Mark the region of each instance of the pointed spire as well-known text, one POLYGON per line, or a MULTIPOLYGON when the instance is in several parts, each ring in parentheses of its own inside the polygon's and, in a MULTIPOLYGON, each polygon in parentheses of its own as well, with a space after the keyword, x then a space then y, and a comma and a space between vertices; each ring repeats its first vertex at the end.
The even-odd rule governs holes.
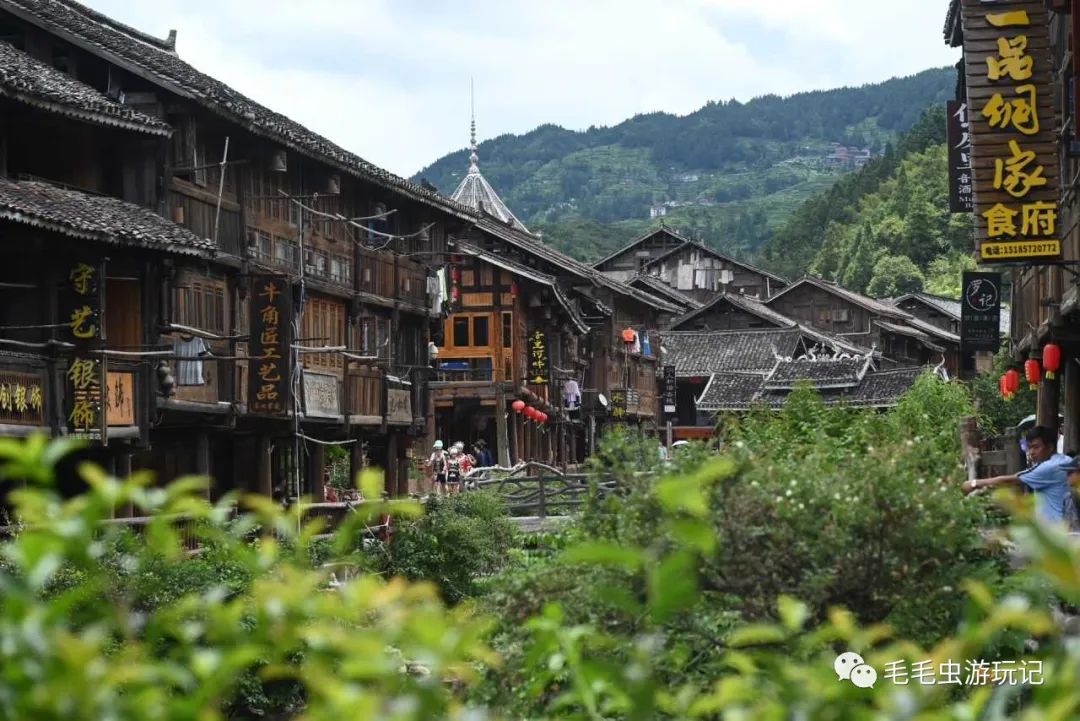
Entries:
POLYGON ((470 121, 470 165, 468 170, 469 174, 479 174, 476 134, 475 107, 474 81, 471 77, 470 82, 471 123, 470 121))

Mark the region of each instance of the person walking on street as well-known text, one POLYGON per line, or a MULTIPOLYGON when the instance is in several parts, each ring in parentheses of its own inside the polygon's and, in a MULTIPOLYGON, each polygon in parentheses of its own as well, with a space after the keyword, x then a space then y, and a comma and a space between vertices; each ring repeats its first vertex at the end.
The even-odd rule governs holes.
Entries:
POLYGON ((1069 476, 1074 464, 1073 459, 1056 451, 1058 435, 1052 428, 1037 425, 1026 434, 1029 461, 1033 464, 1030 468, 1015 474, 966 481, 962 486, 963 493, 968 494, 978 489, 991 488, 1002 485, 1024 485, 1034 491, 1037 517, 1047 523, 1062 523, 1065 519, 1065 504, 1070 492, 1069 476))
POLYGON ((432 453, 426 464, 428 471, 431 475, 431 492, 435 495, 446 495, 447 491, 447 481, 448 459, 441 440, 437 440, 434 444, 432 453))

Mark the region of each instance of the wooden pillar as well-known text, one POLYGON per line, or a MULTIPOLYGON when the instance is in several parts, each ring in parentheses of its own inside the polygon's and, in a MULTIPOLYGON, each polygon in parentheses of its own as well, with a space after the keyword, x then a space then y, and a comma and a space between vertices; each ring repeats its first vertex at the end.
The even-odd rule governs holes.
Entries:
POLYGON ((212 497, 213 485, 213 481, 211 477, 210 452, 210 441, 208 433, 204 432, 197 432, 195 439, 195 471, 196 475, 203 476, 210 478, 206 491, 206 495, 208 499, 212 497))
POLYGON ((271 456, 271 438, 266 435, 259 435, 256 447, 256 489, 258 493, 268 498, 273 497, 273 486, 271 456))
POLYGON ((363 448, 361 440, 357 438, 355 443, 350 444, 350 474, 349 481, 351 489, 358 487, 358 477, 363 469, 364 458, 363 457, 363 448))
POLYGON ((386 458, 384 465, 384 487, 385 491, 393 496, 397 492, 398 474, 399 468, 397 460, 398 458, 398 433, 392 432, 387 435, 386 458))
POLYGON ((307 466, 311 498, 313 503, 321 503, 325 501, 325 495, 324 480, 326 464, 325 446, 312 442, 307 448, 308 456, 308 462, 307 466))
POLYGON ((493 412, 496 426, 497 463, 505 467, 511 465, 506 410, 507 406, 503 383, 497 380, 495 403, 493 412))
MULTIPOLYGON (((123 450, 115 456, 115 477, 121 480, 127 480, 132 474, 132 455, 128 450, 123 450)), ((118 517, 130 517, 134 515, 134 511, 132 502, 128 501, 116 509, 114 514, 118 517)))
POLYGON ((1070 354, 1064 354, 1063 371, 1063 387, 1064 441, 1064 452, 1071 454, 1080 453, 1080 364, 1072 362, 1074 357, 1070 354))
POLYGON ((1023 470, 1027 465, 1026 460, 1023 456, 1020 445, 1020 436, 1018 430, 1014 427, 1005 430, 1004 435, 1006 470, 1006 474, 1014 474, 1023 470))
POLYGON ((1039 385, 1037 411, 1037 424, 1057 430, 1059 423, 1059 411, 1060 381, 1057 377, 1051 380, 1044 377, 1039 385))

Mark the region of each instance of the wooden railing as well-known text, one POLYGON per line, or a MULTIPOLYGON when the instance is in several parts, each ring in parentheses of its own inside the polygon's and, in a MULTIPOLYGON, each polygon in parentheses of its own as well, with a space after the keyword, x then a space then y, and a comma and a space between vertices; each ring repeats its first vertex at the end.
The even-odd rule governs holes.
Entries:
POLYGON ((470 491, 487 491, 501 498, 511 516, 536 516, 541 517, 570 515, 580 510, 592 493, 602 496, 618 492, 618 484, 613 480, 600 480, 585 474, 565 474, 552 467, 537 463, 526 463, 512 469, 498 470, 478 469, 467 478, 466 489, 470 491))
POLYGON ((384 403, 384 387, 385 381, 382 371, 372 368, 350 368, 347 372, 346 382, 347 394, 347 403, 346 407, 348 415, 375 416, 382 416, 384 403))
POLYGON ((217 216, 217 248, 223 252, 236 256, 240 256, 244 235, 239 204, 223 198, 220 202, 220 213, 218 217, 218 201, 216 194, 175 177, 172 184, 172 199, 170 211, 174 221, 190 230, 201 238, 215 238, 215 220, 217 216))

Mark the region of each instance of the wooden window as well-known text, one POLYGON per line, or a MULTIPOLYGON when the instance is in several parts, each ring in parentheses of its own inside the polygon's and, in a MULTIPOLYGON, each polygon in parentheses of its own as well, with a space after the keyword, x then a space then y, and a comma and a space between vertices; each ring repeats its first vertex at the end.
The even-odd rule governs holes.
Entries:
POLYGON ((504 348, 512 348, 513 332, 512 312, 502 312, 502 344, 504 348))
POLYGON ((142 304, 140 283, 132 281, 108 280, 106 287, 105 318, 105 330, 108 348, 135 350, 142 348, 142 304))
POLYGON ((470 321, 469 317, 455 317, 453 320, 453 339, 452 343, 454 347, 466 347, 470 346, 470 336, 469 332, 470 321))
POLYGON ((489 316, 476 316, 473 318, 472 333, 472 345, 476 347, 485 347, 490 345, 489 320, 489 316))
POLYGON ((476 275, 474 269, 466 269, 462 271, 462 278, 461 282, 462 286, 471 288, 476 286, 476 275))
POLYGON ((225 293, 224 282, 211 279, 189 279, 175 289, 174 302, 176 323, 218 334, 224 334, 226 330, 224 297, 225 293))
MULTIPOLYGON (((345 310, 343 304, 314 298, 308 301, 304 312, 303 335, 304 341, 300 344, 315 347, 345 345, 345 310)), ((343 358, 341 353, 310 353, 303 356, 306 367, 333 370, 343 368, 343 358)))

